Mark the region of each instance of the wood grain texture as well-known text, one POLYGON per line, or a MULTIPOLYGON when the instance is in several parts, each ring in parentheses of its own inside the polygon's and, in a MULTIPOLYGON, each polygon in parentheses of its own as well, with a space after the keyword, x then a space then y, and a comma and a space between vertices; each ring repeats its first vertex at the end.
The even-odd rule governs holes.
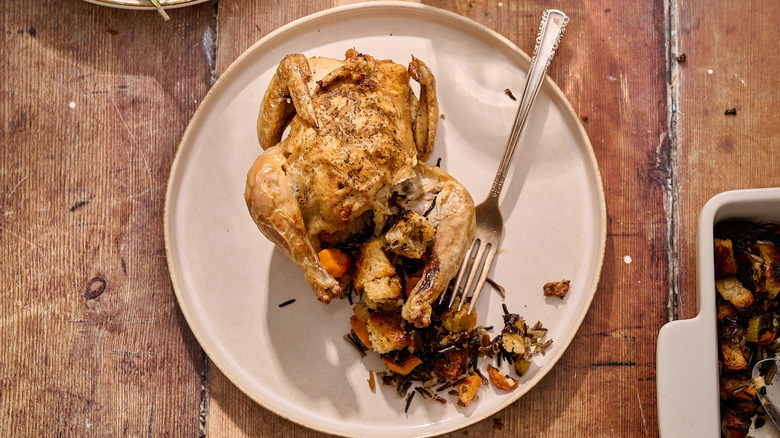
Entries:
POLYGON ((211 25, 213 13, 209 5, 188 10, 186 18, 164 24, 157 15, 108 9, 77 1, 0 1, 3 30, 0 61, 3 74, 0 104, 2 131, 0 182, 0 382, 0 436, 197 436, 199 428, 202 353, 176 306, 168 276, 162 232, 162 213, 168 173, 179 139, 198 103, 210 86, 210 73, 201 44, 202 33, 211 25))
POLYGON ((780 2, 751 1, 735 4, 721 0, 716 7, 686 0, 680 2, 678 54, 685 53, 687 60, 679 64, 676 80, 679 84, 677 116, 679 202, 680 294, 680 318, 690 318, 697 314, 695 280, 695 249, 696 229, 699 212, 709 198, 722 191, 747 188, 780 187, 780 113, 777 108, 780 103, 780 77, 777 51, 780 47, 780 28, 768 17, 780 17, 780 2), (736 115, 724 114, 729 109, 736 109, 736 115))
MULTIPOLYGON (((306 15, 357 0, 221 0, 169 11, 172 20, 164 23, 157 14, 100 7, 80 1, 0 0, 2 39, 0 55, 0 436, 274 436, 319 437, 324 435, 284 419, 253 402, 212 365, 199 346, 177 306, 166 267, 162 223, 167 177, 181 134, 209 87, 243 51, 269 32, 306 15)), ((655 384, 655 345, 658 328, 670 318, 695 316, 695 228, 701 206, 716 192, 738 188, 780 186, 780 116, 773 106, 780 101, 779 27, 767 24, 766 18, 780 16, 780 3, 760 0, 695 2, 691 0, 637 2, 510 0, 425 0, 417 2, 461 14, 502 34, 528 53, 532 50, 542 10, 551 6, 565 10, 573 19, 549 73, 582 118, 599 163, 607 200, 608 240, 600 287, 575 340, 550 374, 520 400, 494 416, 449 436, 641 437, 658 435, 655 384), (685 52, 685 62, 673 59, 685 52)))

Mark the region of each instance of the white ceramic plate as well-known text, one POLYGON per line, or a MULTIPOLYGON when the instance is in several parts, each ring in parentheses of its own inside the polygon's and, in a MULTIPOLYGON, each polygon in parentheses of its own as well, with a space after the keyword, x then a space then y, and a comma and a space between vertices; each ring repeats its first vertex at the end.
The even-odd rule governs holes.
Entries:
MULTIPOLYGON (((532 323, 541 319, 554 343, 545 356, 538 356, 515 392, 502 392, 488 386, 477 401, 464 410, 451 400, 445 405, 416 399, 406 415, 403 400, 388 386, 371 393, 367 382, 369 370, 380 371, 384 368, 376 356, 361 359, 343 337, 349 330, 350 307, 345 299, 325 305, 317 301, 297 267, 261 235, 250 218, 243 200, 246 171, 260 152, 255 127, 260 100, 280 60, 289 52, 342 58, 348 48, 406 64, 413 55, 427 62, 436 76, 442 117, 432 163, 441 157, 441 166, 466 185, 478 202, 486 197, 518 105, 504 91, 522 92, 530 58, 498 34, 457 15, 412 3, 368 3, 326 11, 284 26, 249 48, 220 78, 199 107, 184 135, 170 175, 164 223, 169 267, 173 285, 182 310, 200 344, 220 370, 253 399, 277 414, 314 429, 347 436, 398 437, 442 434, 476 422, 511 404, 538 382, 563 354, 586 314, 598 284, 605 246, 606 216, 601 180, 590 144, 578 118, 558 88, 548 78, 542 89, 516 156, 501 205, 506 221, 506 234, 492 277, 508 289, 507 307, 532 323), (571 280, 572 289, 564 300, 543 297, 542 287, 547 281, 571 280), (277 305, 292 298, 298 300, 284 308, 277 305)), ((502 300, 496 293, 485 293, 477 307, 481 324, 502 327, 502 300)))
MULTIPOLYGON (((125 9, 154 10, 156 9, 150 0, 83 0, 87 2, 103 6, 125 9)), ((160 0, 161 6, 165 9, 189 6, 204 2, 209 0, 160 0)))
MULTIPOLYGON (((780 223, 780 188, 736 190, 718 194, 707 202, 700 213, 697 233, 697 299, 699 312, 695 318, 670 322, 662 327, 659 333, 657 347, 657 381, 660 435, 664 437, 720 436, 718 358, 713 228, 716 223, 730 219, 741 219, 759 222, 780 223)), ((780 436, 773 425, 768 422, 765 426, 750 433, 753 438, 780 436)))

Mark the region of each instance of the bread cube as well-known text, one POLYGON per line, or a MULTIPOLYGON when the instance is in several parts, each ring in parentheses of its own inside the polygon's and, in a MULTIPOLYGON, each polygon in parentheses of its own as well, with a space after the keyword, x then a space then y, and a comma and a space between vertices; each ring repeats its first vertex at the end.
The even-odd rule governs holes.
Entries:
POLYGON ((374 309, 393 307, 398 307, 402 298, 402 282, 384 251, 385 245, 384 239, 378 238, 363 244, 355 265, 355 277, 353 283, 358 293, 363 294, 365 303, 369 308, 374 309))
POLYGON ((760 289, 768 293, 769 299, 774 299, 780 291, 780 253, 775 245, 770 242, 760 241, 756 243, 756 247, 763 262, 760 268, 763 272, 764 279, 764 283, 760 289))
POLYGON ((732 303, 738 312, 745 312, 751 310, 755 302, 752 292, 743 286, 741 282, 735 278, 732 277, 728 278, 716 280, 716 288, 719 294, 726 300, 732 303))
POLYGON ((389 250, 397 254, 408 258, 419 259, 426 252, 428 244, 432 238, 435 231, 427 219, 423 216, 410 211, 400 220, 386 233, 385 237, 389 250))
POLYGON ((738 264, 734 255, 733 245, 731 239, 722 239, 714 238, 714 250, 715 272, 716 278, 736 277, 737 273, 737 268, 738 264))
POLYGON ((411 332, 407 329, 407 323, 402 318, 400 313, 392 311, 371 312, 366 324, 373 350, 381 354, 408 347, 412 344, 411 332))

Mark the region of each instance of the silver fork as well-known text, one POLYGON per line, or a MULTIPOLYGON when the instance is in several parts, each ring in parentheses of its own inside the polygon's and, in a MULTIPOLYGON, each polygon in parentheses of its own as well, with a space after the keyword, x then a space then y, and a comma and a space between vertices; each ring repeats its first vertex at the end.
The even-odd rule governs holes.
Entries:
MULTIPOLYGON (((461 296, 457 310, 461 310, 478 272, 479 276, 474 288, 468 313, 472 311, 486 280, 499 246, 503 232, 503 221, 498 202, 501 191, 516 147, 527 120, 528 115, 545 77, 546 71, 559 44, 569 20, 568 16, 559 10, 552 9, 544 11, 525 86, 510 136, 491 189, 486 199, 476 207, 476 226, 475 239, 462 263, 456 278, 448 307, 452 307, 456 297, 461 296), (458 289, 465 276, 467 284, 458 289)), ((445 294, 442 294, 441 303, 445 294)))

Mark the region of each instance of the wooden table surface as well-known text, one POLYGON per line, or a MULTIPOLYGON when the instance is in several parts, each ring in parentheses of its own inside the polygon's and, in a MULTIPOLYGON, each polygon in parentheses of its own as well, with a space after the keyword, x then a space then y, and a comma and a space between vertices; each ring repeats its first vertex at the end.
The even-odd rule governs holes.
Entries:
MULTIPOLYGON (((220 0, 168 11, 172 21, 164 22, 156 13, 113 9, 73 0, 0 0, 3 42, 0 46, 2 141, 0 145, 0 436, 281 436, 314 437, 323 435, 278 417, 249 399, 208 360, 179 310, 167 270, 162 224, 167 176, 181 136, 196 108, 216 79, 250 45, 278 27, 309 14, 353 2, 342 0, 220 0)), ((575 339, 553 370, 532 390, 508 408, 451 436, 637 437, 658 435, 655 370, 657 330, 668 320, 695 316, 695 226, 701 206, 714 194, 730 189, 780 186, 780 27, 773 20, 780 16, 780 1, 649 1, 430 0, 422 3, 458 13, 497 31, 528 52, 532 51, 540 15, 547 6, 562 9, 571 16, 566 38, 549 72, 583 120, 599 163, 607 202, 608 235, 600 288, 575 339)))

